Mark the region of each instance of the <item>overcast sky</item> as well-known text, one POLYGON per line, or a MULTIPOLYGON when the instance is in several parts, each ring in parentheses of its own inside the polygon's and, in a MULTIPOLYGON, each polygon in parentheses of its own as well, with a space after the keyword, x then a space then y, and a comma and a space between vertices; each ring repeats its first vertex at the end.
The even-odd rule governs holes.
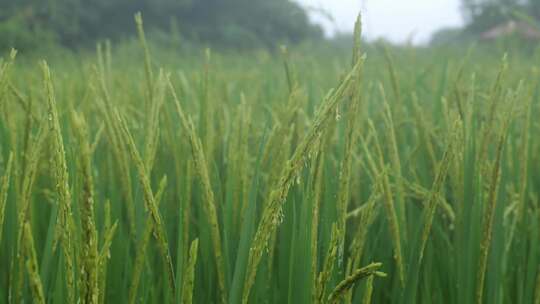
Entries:
POLYGON ((454 27, 462 25, 463 21, 460 12, 460 0, 295 0, 304 6, 315 10, 322 9, 333 16, 334 22, 328 20, 317 13, 311 13, 313 20, 322 24, 328 33, 338 31, 350 31, 353 27, 357 12, 362 11, 364 27, 364 36, 370 39, 383 37, 395 42, 404 42, 412 37, 414 43, 420 43, 428 41, 431 34, 437 30, 446 27, 454 27))

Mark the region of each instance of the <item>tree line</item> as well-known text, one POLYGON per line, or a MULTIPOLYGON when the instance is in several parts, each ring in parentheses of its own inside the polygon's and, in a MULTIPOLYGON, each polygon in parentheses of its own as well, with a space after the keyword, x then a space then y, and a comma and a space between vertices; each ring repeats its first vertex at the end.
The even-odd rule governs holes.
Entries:
POLYGON ((462 5, 463 13, 467 23, 467 31, 474 33, 480 33, 510 20, 523 19, 534 23, 540 20, 540 0, 462 0, 462 5))
POLYGON ((273 45, 277 42, 295 43, 305 39, 322 37, 321 28, 310 23, 306 12, 297 4, 289 0, 111 0, 1 0, 0 5, 0 49, 15 47, 22 49, 34 48, 43 44, 54 43, 69 47, 75 47, 86 44, 92 44, 99 39, 120 39, 132 35, 135 30, 133 15, 139 11, 143 13, 145 25, 148 30, 171 31, 178 31, 191 40, 241 47, 273 45))

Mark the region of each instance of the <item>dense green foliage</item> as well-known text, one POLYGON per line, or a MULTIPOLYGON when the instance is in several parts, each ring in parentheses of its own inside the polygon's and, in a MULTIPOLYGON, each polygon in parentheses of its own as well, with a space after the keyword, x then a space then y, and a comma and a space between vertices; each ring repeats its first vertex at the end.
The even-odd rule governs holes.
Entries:
POLYGON ((468 29, 474 33, 479 33, 488 30, 505 22, 506 21, 523 18, 518 15, 524 15, 529 17, 533 20, 540 20, 540 0, 462 0, 463 4, 463 11, 468 23, 468 29))
POLYGON ((6 57, 0 65, 0 303, 384 303, 540 303, 540 136, 540 125, 534 118, 540 114, 539 73, 535 58, 499 54, 471 48, 465 57, 462 50, 362 47, 357 36, 352 53, 321 44, 292 50, 281 58, 264 51, 249 53, 183 53, 147 47, 141 34, 142 49, 99 47, 97 56, 55 58, 38 66, 29 58, 6 57))
POLYGON ((90 1, 76 0, 9 0, 0 2, 0 50, 14 47, 20 50, 34 48, 45 44, 58 43, 70 47, 86 44, 92 45, 96 39, 109 38, 116 39, 128 36, 133 33, 133 14, 139 11, 143 12, 148 29, 159 29, 163 31, 176 31, 194 40, 239 47, 267 46, 276 44, 276 42, 293 43, 309 38, 321 38, 321 30, 309 22, 306 14, 300 6, 289 0, 228 0, 224 1, 210 0, 94 0, 90 1))

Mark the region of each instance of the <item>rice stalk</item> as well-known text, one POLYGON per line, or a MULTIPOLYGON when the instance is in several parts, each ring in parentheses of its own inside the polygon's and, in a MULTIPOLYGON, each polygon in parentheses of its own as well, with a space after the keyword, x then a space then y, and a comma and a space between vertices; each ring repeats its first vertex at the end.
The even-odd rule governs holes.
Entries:
POLYGON ((243 105, 239 104, 236 110, 234 121, 231 125, 231 131, 228 139, 227 156, 225 161, 227 166, 227 176, 231 176, 233 178, 227 178, 225 186, 228 194, 226 200, 230 202, 232 210, 240 210, 240 213, 236 212, 232 213, 230 222, 232 222, 231 226, 237 226, 241 225, 244 211, 243 207, 244 201, 241 201, 241 195, 243 197, 242 179, 239 167, 246 160, 239 155, 243 153, 242 148, 240 148, 242 121, 243 121, 242 114, 242 109, 243 105))
MULTIPOLYGON (((347 213, 347 221, 354 221, 362 217, 367 210, 371 207, 370 204, 366 203, 348 212, 347 213)), ((381 197, 379 193, 372 193, 369 198, 368 201, 376 201, 380 199, 381 197)))
POLYGON ((493 224, 498 196, 501 173, 501 166, 504 147, 505 145, 509 127, 513 114, 513 107, 514 101, 512 101, 511 110, 507 113, 507 117, 504 122, 502 127, 497 146, 496 157, 492 172, 490 178, 489 192, 487 197, 486 206, 483 219, 483 227, 482 238, 480 246, 480 252, 477 273, 476 302, 479 304, 483 303, 484 284, 487 265, 488 255, 490 247, 493 228, 493 224))
POLYGON ((383 265, 380 263, 373 263, 362 268, 356 270, 349 276, 339 283, 330 294, 328 298, 327 303, 339 303, 342 297, 344 297, 348 290, 352 288, 355 284, 365 278, 372 276, 386 277, 386 274, 378 271, 378 269, 383 265))
MULTIPOLYGON (((505 251, 509 252, 514 240, 515 232, 519 223, 523 221, 525 215, 526 205, 526 198, 528 182, 529 162, 530 161, 529 152, 531 139, 530 134, 531 121, 532 103, 533 96, 527 96, 527 99, 525 107, 525 118, 522 124, 520 136, 521 141, 519 147, 519 151, 516 153, 519 155, 520 163, 518 171, 519 177, 518 189, 516 195, 516 209, 514 218, 510 226, 509 230, 508 242, 507 240, 505 251)), ((533 95, 534 91, 529 94, 533 95)))
POLYGON ((283 63, 285 71, 287 83, 289 89, 289 93, 290 93, 297 89, 298 85, 298 82, 296 72, 290 62, 289 53, 288 48, 284 45, 280 47, 283 59, 283 63))
MULTIPOLYGON (((413 197, 419 202, 424 209, 426 204, 429 200, 432 190, 427 189, 416 183, 411 183, 404 181, 404 184, 409 193, 407 193, 408 196, 413 197)), ((441 215, 448 219, 450 223, 454 223, 456 219, 456 213, 454 209, 450 203, 446 200, 444 196, 439 195, 437 198, 439 200, 438 205, 438 210, 440 211, 441 215)), ((453 144, 454 150, 450 152, 453 156, 452 159, 456 158, 455 144, 453 144)), ((452 176, 449 170, 448 177, 452 176)), ((435 167, 438 168, 438 166, 435 167)))
MULTIPOLYGON (((368 141, 364 137, 360 137, 360 141, 361 145, 363 151, 367 162, 367 166, 370 172, 368 172, 368 173, 372 179, 376 179, 374 178, 379 175, 379 169, 377 163, 368 147, 368 141)), ((370 129, 370 133, 371 132, 375 129, 370 129)), ((377 136, 376 132, 373 136, 377 136)), ((368 134, 372 136, 372 133, 368 134)))
POLYGON ((362 17, 360 13, 359 13, 356 19, 354 27, 353 36, 353 53, 352 64, 353 66, 362 59, 362 17))
POLYGON ((240 188, 238 191, 240 194, 242 203, 240 214, 243 224, 244 220, 244 215, 248 205, 250 178, 250 163, 249 140, 252 122, 251 123, 252 115, 251 107, 247 104, 245 95, 241 93, 241 99, 240 110, 241 120, 239 124, 240 128, 239 133, 238 157, 237 161, 238 163, 237 167, 241 175, 240 178, 240 188))
POLYGON ((372 185, 372 191, 367 201, 364 205, 357 225, 357 229, 349 249, 350 255, 352 258, 352 269, 358 268, 364 249, 365 244, 367 240, 367 233, 375 218, 378 209, 376 203, 380 196, 381 184, 387 172, 386 168, 379 175, 372 185))
POLYGON ((88 303, 97 304, 99 299, 98 268, 98 248, 97 231, 95 226, 94 201, 94 182, 92 172, 92 161, 91 163, 92 153, 90 144, 88 141, 88 127, 84 117, 80 114, 73 112, 72 117, 74 129, 79 142, 79 162, 80 170, 83 181, 82 193, 80 206, 80 213, 82 233, 82 251, 80 276, 80 283, 79 285, 81 297, 80 298, 82 303, 88 303))
POLYGON ((64 257, 66 275, 68 303, 76 303, 75 288, 75 280, 74 265, 79 264, 75 262, 74 245, 74 236, 75 226, 71 209, 72 199, 71 195, 65 150, 61 130, 57 104, 52 82, 50 69, 44 60, 41 64, 43 75, 48 107, 48 117, 51 135, 53 140, 52 146, 54 149, 52 157, 52 162, 54 170, 54 177, 56 184, 56 191, 58 195, 59 207, 59 212, 55 239, 59 239, 61 243, 64 257))
MULTIPOLYGON (((282 160, 285 161, 289 156, 289 149, 285 149, 280 147, 286 142, 288 145, 288 141, 284 141, 284 138, 289 139, 291 131, 291 127, 295 124, 294 122, 301 108, 300 104, 305 97, 305 94, 300 87, 295 87, 295 89, 288 94, 287 103, 283 111, 284 112, 273 111, 272 114, 278 113, 276 120, 276 124, 272 129, 269 136, 268 142, 263 153, 262 162, 265 165, 271 158, 274 164, 282 160)), ((271 183, 274 179, 279 179, 280 170, 280 166, 273 166, 272 178, 270 180, 271 183)))
POLYGON ((115 235, 118 228, 118 221, 114 221, 116 222, 106 230, 104 234, 104 238, 103 243, 101 249, 99 253, 99 266, 100 270, 99 277, 100 286, 99 290, 100 294, 100 303, 105 303, 106 287, 106 277, 107 273, 108 261, 111 255, 110 250, 111 245, 115 235))
MULTIPOLYGON (((337 201, 338 223, 340 234, 339 238, 338 265, 342 265, 345 242, 348 205, 350 198, 350 188, 352 172, 352 160, 358 137, 357 134, 360 121, 359 116, 359 112, 361 100, 359 84, 353 88, 351 95, 351 102, 349 110, 346 133, 345 148, 343 159, 341 164, 341 168, 339 178, 339 185, 337 201)), ((358 76, 360 79, 361 75, 358 76)))
POLYGON ((396 100, 397 106, 400 110, 401 115, 402 105, 401 91, 398 78, 397 73, 393 59, 387 46, 386 48, 386 45, 383 49, 383 53, 386 61, 392 89, 396 100))
POLYGON ((30 285, 32 293, 32 302, 39 304, 44 304, 45 300, 42 283, 41 281, 35 248, 34 241, 30 225, 27 221, 24 225, 24 241, 25 255, 27 258, 26 266, 29 277, 30 285))
POLYGON ((113 225, 111 225, 111 205, 109 200, 107 200, 104 205, 104 230, 103 234, 102 247, 99 252, 98 259, 99 275, 98 273, 99 291, 99 303, 101 304, 105 303, 107 276, 108 259, 110 258, 110 247, 118 225, 118 221, 113 225))
MULTIPOLYGON (((28 210, 30 205, 36 177, 39 168, 38 167, 41 155, 42 149, 48 133, 48 129, 45 128, 44 124, 41 124, 37 133, 34 138, 31 139, 27 147, 27 152, 25 156, 25 165, 23 175, 20 195, 21 199, 18 208, 19 233, 22 233, 24 228, 23 226, 28 214, 28 210)), ((19 241, 21 238, 19 235, 19 241)))
POLYGON ((169 78, 167 78, 169 88, 175 102, 176 107, 181 123, 189 138, 194 166, 203 190, 204 200, 203 206, 210 225, 211 236, 214 250, 214 257, 216 265, 221 302, 225 303, 227 299, 225 281, 225 267, 222 248, 221 237, 217 213, 214 195, 210 181, 206 158, 204 154, 202 144, 200 139, 197 135, 191 119, 185 115, 178 98, 175 90, 169 78))
MULTIPOLYGON (((402 174, 401 164, 399 154, 398 145, 396 137, 396 132, 392 115, 383 85, 379 82, 379 91, 382 97, 384 109, 384 119, 387 131, 387 137, 391 143, 389 144, 390 150, 390 158, 394 174, 397 178, 395 182, 396 194, 396 202, 398 206, 397 212, 401 227, 406 227, 407 221, 405 214, 405 203, 403 187, 401 180, 402 174)), ((405 241, 407 240, 406 230, 402 229, 402 234, 405 241)))
MULTIPOLYGON (((436 176, 433 182, 432 188, 426 202, 423 217, 423 225, 419 250, 418 259, 418 265, 421 265, 426 244, 432 227, 434 216, 440 201, 439 197, 441 194, 444 183, 453 158, 453 145, 457 143, 456 136, 456 131, 450 137, 448 145, 437 168, 438 168, 436 176)), ((454 124, 453 130, 458 130, 460 126, 460 122, 458 119, 454 124)))
POLYGON ((135 237, 136 233, 135 216, 135 205, 133 195, 129 161, 129 151, 124 150, 125 144, 126 146, 125 140, 120 132, 116 122, 112 115, 114 108, 105 80, 105 75, 98 73, 97 76, 97 80, 99 88, 99 92, 97 100, 97 106, 105 121, 106 131, 109 143, 112 148, 113 155, 116 159, 118 174, 120 177, 120 181, 122 190, 123 200, 126 206, 130 234, 135 237))
POLYGON ((144 52, 145 73, 147 90, 146 91, 148 95, 147 98, 148 103, 153 99, 154 85, 154 79, 152 69, 151 57, 144 30, 142 14, 139 11, 134 17, 136 25, 138 37, 144 52))
POLYGON ((227 163, 227 176, 236 176, 227 180, 227 189, 232 189, 231 199, 233 205, 232 209, 241 211, 232 213, 232 222, 239 228, 244 221, 244 213, 247 207, 248 201, 249 177, 249 166, 250 162, 249 151, 249 133, 251 124, 250 120, 251 116, 251 110, 245 99, 245 96, 242 92, 240 97, 241 101, 236 110, 235 122, 232 127, 228 150, 227 163))
POLYGON ((186 167, 186 180, 187 180, 186 184, 185 195, 184 208, 184 212, 182 216, 183 232, 184 233, 183 237, 184 243, 182 248, 188 248, 189 243, 190 227, 191 227, 190 222, 192 214, 191 209, 191 203, 192 193, 193 189, 191 181, 192 181, 194 176, 193 171, 193 164, 192 160, 188 160, 186 167))
POLYGON ((150 179, 143 160, 136 146, 133 138, 129 130, 125 121, 121 117, 117 110, 114 114, 121 133, 122 133, 127 143, 129 151, 137 169, 144 196, 145 206, 148 213, 153 222, 155 235, 167 274, 169 287, 173 294, 175 293, 175 284, 174 271, 165 229, 154 194, 151 187, 150 179))
POLYGON ((517 220, 520 221, 522 220, 525 214, 526 201, 526 197, 528 182, 527 183, 529 168, 529 152, 531 139, 530 135, 531 131, 531 127, 532 105, 533 100, 532 96, 528 96, 528 100, 526 104, 526 114, 525 119, 523 123, 522 132, 520 136, 522 142, 521 142, 519 155, 520 163, 519 194, 520 202, 518 210, 518 216, 517 220))
MULTIPOLYGON (((394 248, 394 258, 398 267, 399 281, 403 287, 405 283, 405 267, 403 259, 401 243, 400 223, 394 205, 394 201, 390 185, 390 182, 387 174, 385 174, 382 179, 381 190, 383 194, 383 199, 387 217, 390 227, 390 232, 394 248)), ((385 168, 384 157, 381 146, 379 142, 377 132, 371 120, 368 120, 368 124, 371 131, 374 135, 375 143, 375 147, 377 151, 378 157, 377 159, 379 168, 385 168)), ((370 166, 377 166, 374 163, 370 166)), ((371 170, 377 170, 375 167, 371 170)), ((364 150, 368 150, 365 146, 364 150)))
POLYGON ((153 99, 151 102, 150 109, 146 126, 146 130, 144 150, 144 161, 146 170, 150 176, 151 174, 157 152, 159 139, 159 132, 160 112, 164 103, 166 83, 164 80, 164 73, 161 69, 155 85, 155 92, 153 95, 153 99))
MULTIPOLYGON (((128 303, 136 303, 136 298, 139 291, 139 287, 140 281, 142 275, 144 264, 146 257, 147 248, 151 238, 154 231, 154 223, 151 216, 146 220, 143 232, 142 238, 139 240, 134 263, 130 286, 129 293, 129 298, 128 303)), ((155 198, 157 206, 159 207, 165 189, 167 184, 167 179, 165 175, 161 181, 155 198)))
POLYGON ((453 99, 455 102, 456 107, 461 120, 464 121, 465 119, 465 113, 463 103, 463 92, 460 85, 460 81, 462 77, 465 63, 464 61, 460 66, 456 79, 454 82, 453 89, 452 87, 454 97, 453 99))
POLYGON ((245 282, 242 302, 247 303, 249 296, 250 289, 254 283, 257 269, 261 259, 269 238, 276 229, 282 215, 282 205, 285 201, 289 190, 295 180, 298 173, 304 165, 306 160, 317 148, 317 143, 327 127, 337 108, 341 100, 350 93, 352 86, 357 84, 356 79, 359 69, 363 66, 364 59, 361 59, 344 79, 335 91, 332 92, 324 102, 305 138, 301 140, 292 157, 285 166, 282 172, 281 177, 277 185, 273 189, 267 204, 264 209, 260 223, 252 243, 249 256, 246 280, 245 282))
MULTIPOLYGON (((271 185, 276 184, 279 180, 281 172, 281 168, 280 164, 286 161, 289 157, 291 149, 293 144, 296 125, 294 123, 286 129, 285 138, 281 140, 283 141, 280 148, 282 151, 276 153, 276 159, 272 161, 275 165, 271 168, 270 176, 267 181, 271 185)), ((266 248, 267 258, 267 281, 271 282, 274 275, 274 271, 275 267, 274 258, 276 254, 277 240, 277 228, 271 234, 268 240, 266 248)), ((263 202, 263 210, 269 202, 269 197, 268 192, 264 194, 268 199, 263 202)), ((313 152, 310 158, 315 158, 317 152, 313 152)), ((298 176, 296 180, 297 185, 301 182, 298 176)), ((284 220, 281 216, 279 220, 284 220)), ((271 189, 267 190, 271 192, 271 189)), ((270 289, 270 286, 266 287, 270 289)))
POLYGON ((104 132, 105 128, 105 124, 101 124, 97 132, 96 133, 94 140, 90 146, 89 149, 90 149, 90 153, 93 155, 95 152, 99 143, 100 142, 104 132))
POLYGON ((362 301, 363 304, 370 304, 372 301, 373 286, 374 276, 369 276, 367 279, 362 301))
POLYGON ((503 93, 503 82, 505 78, 508 67, 508 58, 506 53, 503 57, 502 62, 493 87, 490 92, 489 101, 490 103, 487 115, 487 120, 483 126, 483 130, 480 141, 480 151, 479 160, 482 161, 486 158, 486 154, 488 153, 488 147, 491 140, 492 135, 494 127, 493 126, 496 120, 496 115, 498 111, 498 106, 504 97, 502 97, 503 93))
MULTIPOLYGON (((115 235, 118 228, 118 220, 106 230, 105 231, 103 239, 103 244, 99 253, 99 263, 102 269, 102 275, 100 275, 100 281, 105 279, 106 272, 107 268, 107 260, 110 259, 111 255, 110 249, 115 235)), ((103 289, 100 289, 100 293, 104 291, 103 289)))
POLYGON ((337 224, 334 223, 332 226, 332 231, 329 245, 323 267, 322 271, 319 274, 317 281, 317 286, 316 290, 317 294, 316 301, 313 303, 324 303, 324 297, 326 293, 326 285, 327 285, 334 268, 335 263, 337 258, 339 242, 339 238, 340 232, 339 232, 337 224))
POLYGON ((8 160, 4 174, 0 182, 0 243, 1 245, 3 228, 5 213, 5 209, 7 201, 10 179, 12 171, 13 161, 14 155, 13 157, 13 152, 10 152, 8 160))
POLYGON ((181 299, 182 303, 187 304, 191 304, 193 297, 194 282, 195 272, 195 268, 197 260, 197 256, 199 240, 195 239, 191 244, 189 251, 189 260, 184 271, 183 276, 182 295, 181 299))
POLYGON ((32 122, 36 122, 40 120, 32 110, 31 100, 29 101, 27 97, 22 94, 12 83, 8 83, 8 89, 20 106, 31 118, 32 122))
POLYGON ((417 94, 413 92, 412 98, 412 102, 416 121, 417 129, 421 138, 424 142, 424 145, 427 151, 429 158, 431 168, 436 168, 437 163, 437 159, 435 155, 433 144, 430 134, 430 128, 428 128, 424 114, 422 109, 419 104, 417 94))
POLYGON ((6 92, 6 88, 8 85, 8 79, 9 71, 13 65, 16 57, 17 56, 17 52, 15 49, 11 49, 8 62, 4 63, 0 62, 0 109, 3 108, 3 103, 6 92))
POLYGON ((213 125, 214 119, 214 109, 211 108, 214 104, 210 102, 210 79, 211 57, 211 50, 208 48, 205 49, 205 60, 201 84, 200 95, 200 103, 201 105, 199 109, 200 112, 199 119, 200 139, 205 152, 208 159, 211 161, 214 150, 214 129, 213 125))
MULTIPOLYGON (((14 297, 14 301, 19 302, 22 297, 22 292, 24 280, 24 267, 23 240, 24 224, 28 218, 28 210, 30 207, 36 176, 39 168, 38 167, 44 142, 48 133, 48 129, 44 127, 44 124, 41 124, 38 132, 35 138, 30 143, 27 148, 28 152, 26 156, 26 165, 24 169, 21 188, 19 197, 20 197, 18 206, 17 215, 18 222, 16 254, 18 270, 14 277, 13 284, 10 284, 14 297)), ((12 261, 11 269, 14 271, 14 261, 12 261)))
POLYGON ((312 263, 311 267, 312 279, 312 300, 314 304, 318 300, 317 287, 318 265, 318 247, 319 225, 320 212, 321 196, 322 196, 325 159, 326 156, 323 150, 321 151, 318 158, 314 179, 312 203, 313 204, 312 211, 311 236, 311 242, 310 246, 312 263))
MULTIPOLYGON (((358 268, 361 262, 364 253, 364 249, 367 239, 367 233, 373 222, 378 212, 376 202, 379 197, 379 190, 380 186, 379 184, 382 178, 377 178, 380 180, 374 184, 372 192, 367 202, 362 206, 365 206, 361 213, 356 232, 349 249, 349 262, 347 266, 347 275, 351 275, 351 271, 358 268)), ((345 299, 345 303, 351 303, 352 299, 352 288, 346 292, 345 299)), ((381 173, 386 175, 386 172, 381 173)))

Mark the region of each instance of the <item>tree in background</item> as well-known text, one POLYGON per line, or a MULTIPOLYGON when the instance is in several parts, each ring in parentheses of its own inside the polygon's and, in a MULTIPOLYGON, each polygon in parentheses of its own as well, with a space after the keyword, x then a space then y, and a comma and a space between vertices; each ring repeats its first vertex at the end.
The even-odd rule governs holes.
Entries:
POLYGON ((528 14, 532 17, 536 19, 536 20, 540 20, 540 0, 529 0, 528 14))
POLYGON ((91 43, 98 39, 106 38, 117 39, 131 35, 134 31, 133 15, 139 11, 143 12, 146 29, 169 30, 172 19, 183 35, 193 40, 237 47, 269 46, 279 42, 295 43, 308 38, 318 38, 322 36, 321 29, 311 24, 304 10, 298 5, 289 0, 111 0, 2 0, 0 4, 0 49, 15 47, 20 49, 33 48, 39 45, 56 42, 69 47, 73 47, 91 43))
POLYGON ((540 0, 462 0, 462 8, 467 24, 467 29, 468 31, 476 34, 481 33, 510 20, 519 19, 519 16, 528 16, 534 18, 532 19, 540 20, 540 0))

